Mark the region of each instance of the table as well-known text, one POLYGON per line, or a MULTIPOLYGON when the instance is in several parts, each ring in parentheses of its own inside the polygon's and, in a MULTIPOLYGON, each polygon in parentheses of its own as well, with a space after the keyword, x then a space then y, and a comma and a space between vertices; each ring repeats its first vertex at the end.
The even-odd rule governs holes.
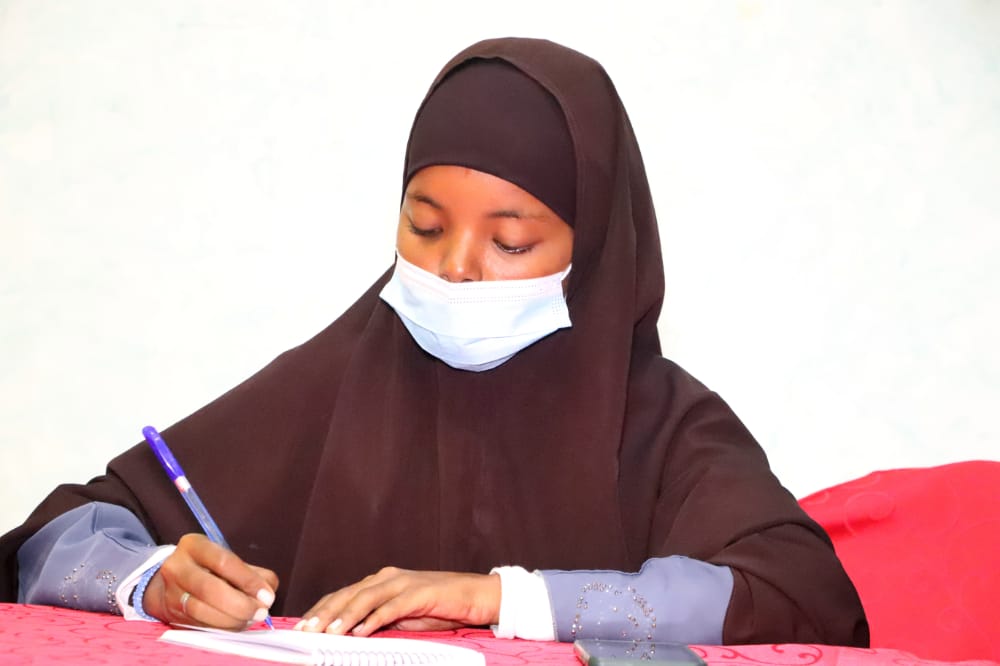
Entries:
MULTIPOLYGON (((222 666, 267 663, 161 643, 156 640, 167 627, 157 623, 124 620, 117 616, 35 605, 0 604, 0 664, 121 664, 181 666, 222 666)), ((920 659, 900 650, 847 648, 815 645, 756 645, 752 646, 693 646, 711 666, 759 666, 766 663, 787 666, 926 666, 945 663, 920 659)), ((488 666, 509 666, 527 664, 558 666, 578 666, 570 644, 498 639, 485 629, 461 629, 443 632, 411 633, 388 631, 379 635, 433 639, 472 648, 484 653, 488 666)), ((291 628, 297 618, 274 618, 276 628, 291 628)), ((998 666, 996 661, 964 661, 963 666, 998 666)))

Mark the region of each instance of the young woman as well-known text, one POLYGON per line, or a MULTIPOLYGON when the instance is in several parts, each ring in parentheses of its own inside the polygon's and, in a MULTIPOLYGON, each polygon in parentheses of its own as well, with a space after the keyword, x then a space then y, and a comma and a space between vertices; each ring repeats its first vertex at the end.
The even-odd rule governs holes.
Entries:
POLYGON ((499 635, 567 640, 591 635, 708 643, 809 642, 866 645, 869 635, 861 605, 827 538, 770 472, 764 453, 724 402, 660 353, 656 326, 663 294, 662 260, 653 207, 636 139, 613 85, 598 63, 564 47, 540 40, 506 39, 476 43, 446 65, 418 110, 406 152, 395 265, 331 326, 163 434, 229 540, 233 553, 208 542, 145 444, 128 450, 109 464, 107 474, 81 486, 62 486, 1 543, 2 598, 134 613, 161 620, 239 628, 267 613, 301 616, 300 630, 366 635, 386 625, 409 629, 492 624, 499 635))

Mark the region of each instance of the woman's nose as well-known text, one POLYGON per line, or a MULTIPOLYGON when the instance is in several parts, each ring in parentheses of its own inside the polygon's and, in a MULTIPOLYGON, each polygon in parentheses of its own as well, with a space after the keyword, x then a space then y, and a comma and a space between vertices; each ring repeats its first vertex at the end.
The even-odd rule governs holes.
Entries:
POLYGON ((479 259, 471 243, 462 239, 458 239, 447 245, 441 259, 439 269, 439 277, 450 282, 465 282, 482 280, 482 272, 479 259))

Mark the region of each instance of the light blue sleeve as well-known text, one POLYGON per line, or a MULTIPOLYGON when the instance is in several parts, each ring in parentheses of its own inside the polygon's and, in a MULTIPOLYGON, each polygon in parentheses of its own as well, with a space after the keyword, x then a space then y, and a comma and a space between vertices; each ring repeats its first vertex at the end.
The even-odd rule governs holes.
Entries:
POLYGON ((147 530, 133 513, 120 506, 99 502, 93 502, 74 509, 52 520, 23 544, 18 551, 18 602, 58 606, 84 610, 121 614, 115 599, 115 592, 120 581, 144 563, 157 548, 147 530))
POLYGON ((620 639, 642 641, 665 641, 689 644, 721 644, 723 624, 733 588, 733 574, 729 567, 715 565, 681 556, 648 559, 637 573, 602 570, 540 571, 549 593, 557 640, 566 642, 581 638, 620 639))

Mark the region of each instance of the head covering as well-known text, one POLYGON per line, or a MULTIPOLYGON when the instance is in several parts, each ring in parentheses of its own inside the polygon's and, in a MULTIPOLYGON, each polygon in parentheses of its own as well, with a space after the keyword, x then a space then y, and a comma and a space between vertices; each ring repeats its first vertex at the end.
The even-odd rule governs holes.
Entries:
MULTIPOLYGON (((570 49, 542 40, 504 39, 480 42, 454 57, 431 86, 431 97, 451 72, 471 60, 502 60, 544 88, 561 108, 572 142, 576 166, 573 265, 566 297, 574 327, 553 333, 488 373, 455 370, 420 350, 391 308, 377 297, 389 271, 324 332, 280 356, 253 377, 162 433, 238 555, 277 572, 281 581, 273 614, 300 614, 321 596, 387 565, 418 569, 486 572, 495 565, 513 563, 529 568, 637 570, 646 558, 681 554, 734 568, 734 589, 722 636, 726 642, 797 642, 864 643, 868 633, 858 598, 824 534, 773 477, 762 450, 722 400, 661 355, 656 328, 664 288, 659 239, 648 185, 631 125, 611 81, 597 62, 570 49)), ((13 554, 21 541, 52 517, 91 498, 114 502, 135 511, 160 542, 170 543, 199 527, 146 446, 140 444, 110 462, 107 474, 84 486, 61 486, 23 525, 0 541, 3 596, 9 598, 15 586, 13 554)))
POLYGON ((517 185, 539 199, 572 226, 575 214, 576 172, 572 143, 563 113, 555 99, 536 82, 503 60, 474 59, 456 68, 446 76, 427 98, 418 112, 412 128, 407 150, 403 189, 417 171, 430 165, 458 165, 489 173, 517 185))

